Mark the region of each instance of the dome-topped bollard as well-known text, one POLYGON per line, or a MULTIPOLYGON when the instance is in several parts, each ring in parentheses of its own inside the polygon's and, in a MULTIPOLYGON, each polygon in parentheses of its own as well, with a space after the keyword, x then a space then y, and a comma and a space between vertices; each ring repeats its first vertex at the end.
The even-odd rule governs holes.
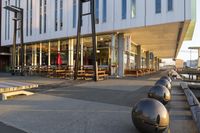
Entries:
POLYGON ((140 132, 148 133, 163 132, 166 130, 169 124, 169 115, 167 110, 164 105, 160 102, 154 99, 149 98, 145 98, 145 99, 140 100, 135 106, 133 109, 132 114, 132 119, 135 126, 140 132))
POLYGON ((168 80, 164 79, 162 79, 158 80, 155 84, 156 85, 162 85, 166 87, 167 89, 171 90, 171 84, 168 80))
POLYGON ((172 81, 170 77, 168 76, 163 76, 159 79, 165 79, 169 81, 171 84, 172 81))
POLYGON ((148 97, 150 98, 154 98, 154 99, 158 100, 165 105, 166 104, 171 100, 171 94, 169 90, 164 86, 160 85, 155 85, 157 86, 153 86, 152 89, 151 87, 148 93, 148 97))

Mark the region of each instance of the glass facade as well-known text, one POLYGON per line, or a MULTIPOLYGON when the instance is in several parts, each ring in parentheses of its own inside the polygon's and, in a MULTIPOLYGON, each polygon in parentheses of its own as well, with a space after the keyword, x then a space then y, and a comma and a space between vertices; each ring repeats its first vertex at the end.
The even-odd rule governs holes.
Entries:
POLYGON ((155 0, 155 12, 157 13, 161 13, 161 0, 155 0))
POLYGON ((121 6, 122 4, 122 19, 126 19, 127 15, 127 0, 121 0, 122 2, 121 6))

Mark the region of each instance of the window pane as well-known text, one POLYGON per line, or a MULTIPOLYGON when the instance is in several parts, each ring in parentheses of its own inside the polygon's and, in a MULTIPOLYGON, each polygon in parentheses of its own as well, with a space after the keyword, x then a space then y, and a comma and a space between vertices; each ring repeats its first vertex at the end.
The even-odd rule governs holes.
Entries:
POLYGON ((28 36, 29 28, 28 30, 29 18, 29 0, 27 0, 26 5, 26 36, 28 36))
POLYGON ((77 27, 76 26, 76 13, 77 15, 76 11, 76 7, 77 5, 76 4, 76 0, 73 0, 73 28, 77 27))
POLYGON ((64 29, 63 28, 63 0, 60 0, 60 30, 64 29))
POLYGON ((106 22, 107 18, 107 0, 103 0, 103 22, 106 22))
POLYGON ((156 13, 161 13, 161 0, 156 0, 156 4, 155 2, 156 6, 155 4, 156 9, 156 13))
POLYGON ((168 11, 172 11, 173 9, 173 0, 168 0, 168 11))
POLYGON ((55 0, 55 31, 57 31, 58 27, 58 23, 57 19, 58 19, 57 13, 58 13, 57 9, 58 5, 58 0, 55 0))
POLYGON ((40 11, 39 24, 39 32, 41 35, 42 31, 42 0, 40 0, 40 7, 39 11, 40 9, 39 13, 40 11))
POLYGON ((44 33, 46 33, 46 26, 47 28, 46 24, 46 20, 47 14, 46 16, 47 8, 47 0, 44 0, 44 33))
POLYGON ((95 5, 96 9, 95 7, 95 16, 96 24, 100 23, 99 22, 99 0, 96 0, 95 5))
POLYGON ((136 15, 136 0, 131 0, 131 18, 134 18, 136 15))
POLYGON ((122 19, 126 19, 127 7, 127 1, 126 0, 122 0, 122 19))

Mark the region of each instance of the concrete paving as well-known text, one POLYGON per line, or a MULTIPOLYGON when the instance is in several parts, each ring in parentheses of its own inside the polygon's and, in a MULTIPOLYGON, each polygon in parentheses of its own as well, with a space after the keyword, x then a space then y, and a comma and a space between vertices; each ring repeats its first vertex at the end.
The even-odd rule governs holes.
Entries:
MULTIPOLYGON (((148 89, 166 72, 161 72, 153 75, 137 78, 112 79, 104 81, 96 82, 69 81, 65 80, 56 82, 57 80, 42 78, 36 78, 37 81, 27 78, 27 80, 35 82, 40 81, 43 86, 33 90, 36 94, 29 97, 19 97, 11 100, 0 102, 0 121, 7 125, 9 125, 20 131, 35 133, 111 133, 138 133, 138 132, 132 123, 131 116, 132 107, 141 99, 147 97, 148 89), (48 84, 51 80, 57 85, 48 84), (43 85, 41 80, 45 80, 43 85)), ((186 102, 182 96, 182 92, 174 94, 178 96, 172 98, 177 101, 172 101, 167 107, 170 112, 170 118, 172 121, 169 128, 172 133, 177 133, 181 131, 189 131, 182 128, 185 127, 188 129, 192 127, 196 132, 195 125, 192 120, 188 105, 187 107, 175 102, 183 101, 186 102)), ((9 81, 9 78, 5 79, 9 81)))

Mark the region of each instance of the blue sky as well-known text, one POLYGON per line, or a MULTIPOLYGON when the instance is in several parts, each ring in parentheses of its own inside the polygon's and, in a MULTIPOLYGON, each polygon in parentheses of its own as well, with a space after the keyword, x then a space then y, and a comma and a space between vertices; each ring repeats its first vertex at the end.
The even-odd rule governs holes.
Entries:
POLYGON ((185 41, 182 45, 182 47, 177 58, 179 59, 183 59, 184 61, 192 59, 197 59, 198 57, 198 51, 196 50, 191 50, 193 51, 188 50, 188 47, 195 46, 200 46, 200 1, 198 0, 197 1, 197 18, 196 25, 193 38, 192 41, 185 41), (190 54, 191 53, 193 54, 190 54))

